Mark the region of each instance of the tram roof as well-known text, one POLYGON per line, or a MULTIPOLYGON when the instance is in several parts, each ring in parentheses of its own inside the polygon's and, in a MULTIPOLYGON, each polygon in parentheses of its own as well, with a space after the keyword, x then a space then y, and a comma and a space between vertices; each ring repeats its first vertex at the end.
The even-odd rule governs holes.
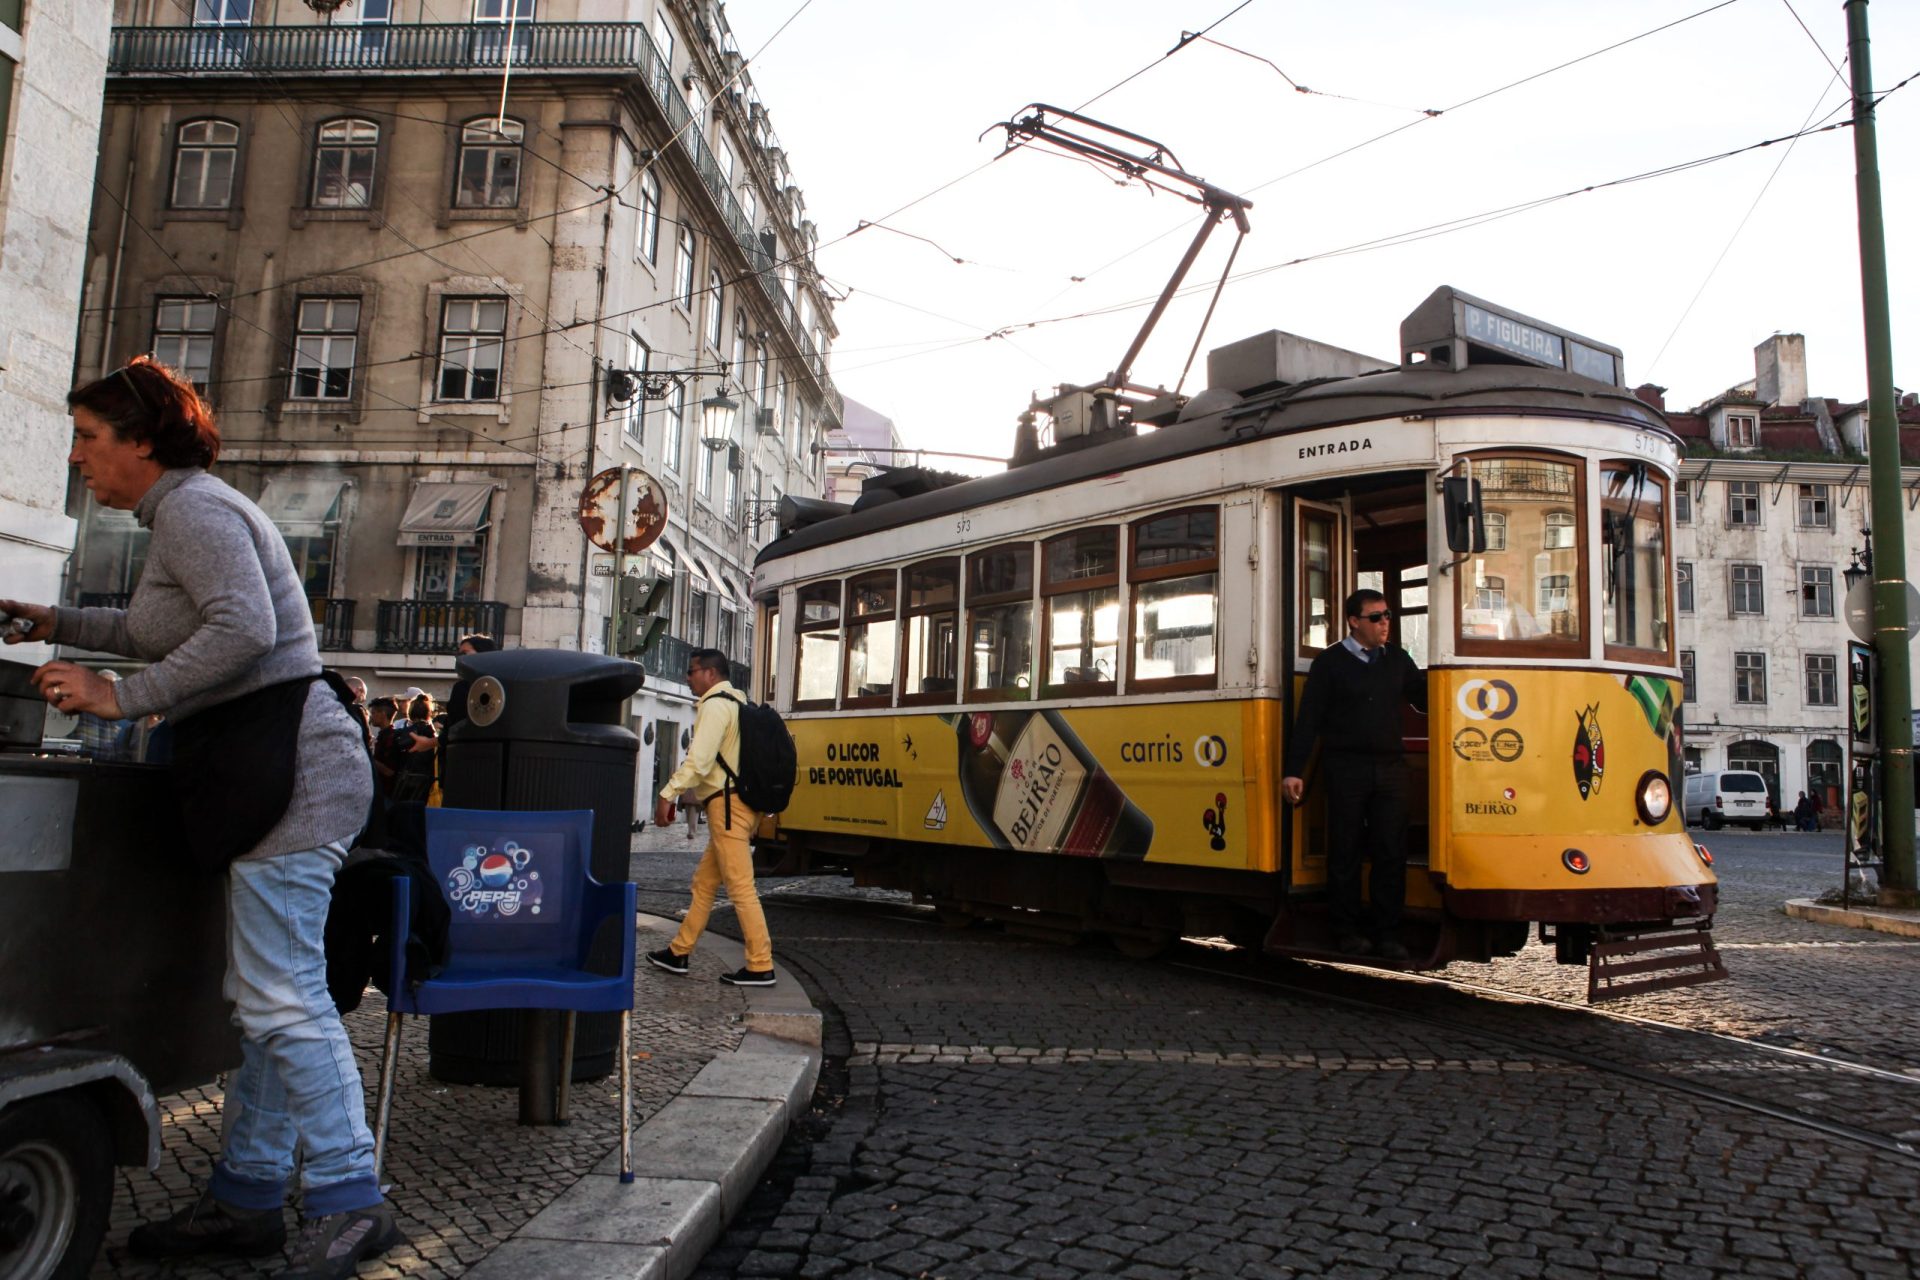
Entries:
POLYGON ((766 545, 756 558, 756 566, 814 548, 1084 481, 1273 437, 1332 426, 1409 417, 1530 414, 1607 421, 1671 432, 1664 413, 1620 388, 1566 372, 1520 365, 1486 364, 1456 370, 1401 366, 1354 376, 1304 382, 1253 395, 1226 408, 1152 430, 1046 455, 1018 467, 809 524, 766 545))

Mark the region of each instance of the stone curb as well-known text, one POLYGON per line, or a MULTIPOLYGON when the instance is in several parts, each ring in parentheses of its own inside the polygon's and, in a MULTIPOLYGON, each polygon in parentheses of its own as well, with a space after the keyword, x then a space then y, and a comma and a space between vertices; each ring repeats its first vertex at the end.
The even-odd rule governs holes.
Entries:
MULTIPOLYGON (((820 1070, 822 1017, 790 973, 776 965, 780 980, 773 988, 744 988, 746 1035, 738 1049, 710 1060, 680 1094, 636 1129, 633 1138, 634 1184, 619 1183, 617 1149, 466 1274, 474 1280, 684 1280, 716 1242, 773 1159, 794 1118, 807 1106, 820 1070)), ((742 944, 708 933, 700 945, 718 954, 729 971, 745 963, 742 944)), ((675 922, 641 914, 641 924, 673 929, 675 922)))
POLYGON ((1787 900, 1784 908, 1788 916, 1806 921, 1880 932, 1910 938, 1920 938, 1920 915, 1865 906, 1848 909, 1816 902, 1810 899, 1787 900))

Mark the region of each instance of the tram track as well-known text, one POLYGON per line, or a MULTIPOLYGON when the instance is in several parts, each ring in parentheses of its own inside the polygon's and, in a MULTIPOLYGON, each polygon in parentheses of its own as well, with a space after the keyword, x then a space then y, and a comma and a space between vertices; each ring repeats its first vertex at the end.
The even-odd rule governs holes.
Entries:
MULTIPOLYGON (((1777 1087, 1779 1071, 1857 1079, 1873 1090, 1892 1095, 1891 1113, 1909 1116, 1913 1134, 1920 1137, 1920 1076, 1726 1033, 1445 976, 1257 956, 1226 943, 1207 939, 1182 939, 1172 954, 1155 961, 1176 970, 1287 993, 1305 1000, 1395 1017, 1535 1057, 1544 1057, 1634 1083, 1760 1116, 1779 1124, 1920 1163, 1920 1142, 1843 1118, 1686 1077, 1686 1068, 1759 1076, 1777 1087), (1634 1029, 1660 1037, 1683 1037, 1745 1056, 1746 1062, 1704 1062, 1692 1055, 1669 1067, 1641 1064, 1568 1042, 1568 1029, 1579 1035, 1602 1029, 1634 1029), (1490 1020, 1521 1011, 1580 1021, 1580 1028, 1515 1028, 1489 1025, 1490 1020), (1422 991, 1443 991, 1473 1004, 1465 1017, 1409 1005, 1408 997, 1422 991)), ((901 901, 779 890, 766 896, 770 904, 941 928, 930 908, 901 901)))

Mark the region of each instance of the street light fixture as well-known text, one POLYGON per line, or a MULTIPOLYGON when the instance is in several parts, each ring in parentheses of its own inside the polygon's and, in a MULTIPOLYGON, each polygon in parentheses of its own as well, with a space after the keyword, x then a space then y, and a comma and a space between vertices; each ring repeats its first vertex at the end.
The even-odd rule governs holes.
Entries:
POLYGON ((1843 570, 1843 578, 1849 591, 1862 581, 1871 577, 1873 570, 1872 537, 1870 529, 1863 529, 1864 547, 1851 551, 1851 562, 1847 568, 1843 570))
POLYGON ((724 381, 721 381, 713 394, 701 402, 702 419, 701 440, 706 447, 717 452, 734 444, 734 433, 740 410, 740 403, 726 394, 724 381))

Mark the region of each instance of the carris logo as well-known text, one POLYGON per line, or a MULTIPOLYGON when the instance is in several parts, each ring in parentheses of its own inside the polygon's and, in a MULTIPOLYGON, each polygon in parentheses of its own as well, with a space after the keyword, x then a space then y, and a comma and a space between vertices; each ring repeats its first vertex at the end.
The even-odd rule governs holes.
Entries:
POLYGON ((1217 768, 1225 763, 1228 753, 1227 745, 1223 737, 1216 735, 1205 735, 1196 740, 1193 750, 1196 760, 1201 764, 1210 768, 1217 768))
POLYGON ((1504 720, 1511 717, 1517 707, 1517 693, 1509 681, 1474 679, 1461 684, 1456 700, 1456 706, 1462 716, 1469 720, 1504 720))

